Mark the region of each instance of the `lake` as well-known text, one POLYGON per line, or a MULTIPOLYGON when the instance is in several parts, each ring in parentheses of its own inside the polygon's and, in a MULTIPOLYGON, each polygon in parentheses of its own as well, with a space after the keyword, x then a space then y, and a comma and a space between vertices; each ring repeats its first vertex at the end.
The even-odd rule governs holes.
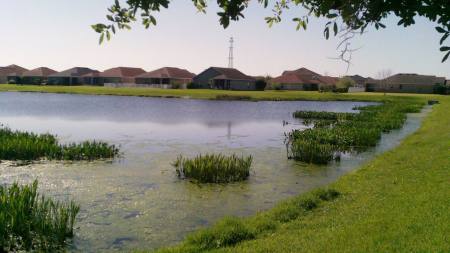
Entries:
POLYGON ((357 155, 345 155, 339 162, 324 166, 311 165, 288 160, 284 143, 285 133, 295 129, 306 128, 301 121, 292 117, 292 113, 297 110, 308 110, 342 112, 352 112, 354 107, 374 103, 356 102, 266 101, 261 102, 197 100, 189 99, 106 96, 5 92, 0 94, 0 123, 13 129, 56 134, 61 141, 65 143, 90 139, 102 140, 120 146, 122 157, 113 161, 79 162, 40 162, 23 166, 17 166, 10 162, 0 162, 0 183, 7 184, 14 182, 28 183, 38 178, 41 192, 61 200, 73 199, 82 205, 76 226, 76 234, 71 250, 80 252, 119 251, 167 246, 179 242, 187 233, 212 224, 220 218, 228 215, 247 216, 274 206, 277 202, 316 187, 325 185, 357 167, 377 154, 395 146, 406 136, 418 128, 425 113, 410 114, 405 125, 402 129, 385 134, 377 147, 357 155), (224 185, 198 184, 178 179, 171 164, 179 155, 188 156, 214 152, 253 156, 251 175, 248 181, 224 185))

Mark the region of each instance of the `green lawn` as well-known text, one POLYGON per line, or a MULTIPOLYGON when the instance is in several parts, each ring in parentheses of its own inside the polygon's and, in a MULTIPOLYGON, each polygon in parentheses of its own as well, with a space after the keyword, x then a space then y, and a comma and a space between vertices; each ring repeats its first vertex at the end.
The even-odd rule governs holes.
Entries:
POLYGON ((320 192, 310 192, 280 203, 272 209, 247 218, 226 218, 215 225, 188 236, 186 240, 173 248, 162 249, 161 252, 200 252, 204 251, 217 252, 450 252, 450 96, 363 93, 353 94, 338 94, 311 92, 283 92, 275 91, 253 92, 216 91, 208 90, 168 90, 135 88, 15 86, 11 85, 0 85, 0 91, 25 91, 146 96, 169 96, 213 99, 218 95, 240 95, 249 96, 254 100, 353 100, 380 101, 387 99, 419 100, 438 99, 441 103, 435 106, 419 130, 407 138, 396 148, 376 157, 357 170, 344 176, 320 192))
MULTIPOLYGON (((247 96, 254 100, 319 100, 323 101, 336 100, 363 100, 378 101, 386 98, 384 95, 379 93, 353 93, 347 94, 321 93, 314 91, 233 91, 221 90, 199 89, 165 89, 125 87, 123 88, 114 88, 97 86, 48 86, 26 85, 14 85, 0 84, 0 92, 5 91, 37 92, 56 93, 88 94, 97 95, 109 95, 132 96, 157 97, 183 97, 203 99, 214 99, 218 96, 222 95, 241 96, 247 96)), ((406 95, 402 94, 387 94, 387 96, 391 96, 402 97, 406 95)), ((421 97, 426 95, 417 95, 421 97)))

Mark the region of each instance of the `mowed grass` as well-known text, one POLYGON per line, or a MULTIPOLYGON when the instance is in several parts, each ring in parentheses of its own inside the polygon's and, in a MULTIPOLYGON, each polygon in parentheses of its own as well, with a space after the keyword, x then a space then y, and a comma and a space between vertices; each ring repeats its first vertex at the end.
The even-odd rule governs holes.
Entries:
MULTIPOLYGON (((75 94, 98 95, 138 96, 149 97, 170 97, 185 98, 208 99, 238 99, 246 98, 243 100, 298 100, 331 101, 349 100, 354 101, 380 101, 386 99, 386 97, 407 97, 411 95, 407 94, 395 94, 369 93, 320 93, 316 91, 276 91, 272 90, 268 91, 236 91, 222 90, 200 89, 158 89, 152 88, 130 87, 116 88, 96 86, 49 86, 27 85, 20 85, 0 84, 0 92, 12 91, 23 92, 63 93, 75 94)), ((430 97, 426 95, 413 95, 420 97, 430 97)))
POLYGON ((335 194, 323 200, 314 192, 304 194, 279 204, 272 209, 248 218, 227 218, 208 228, 188 236, 186 240, 177 246, 160 250, 157 252, 450 252, 450 97, 438 97, 441 103, 434 106, 433 110, 427 117, 420 129, 408 137, 397 147, 376 157, 357 170, 344 176, 329 186, 335 194))

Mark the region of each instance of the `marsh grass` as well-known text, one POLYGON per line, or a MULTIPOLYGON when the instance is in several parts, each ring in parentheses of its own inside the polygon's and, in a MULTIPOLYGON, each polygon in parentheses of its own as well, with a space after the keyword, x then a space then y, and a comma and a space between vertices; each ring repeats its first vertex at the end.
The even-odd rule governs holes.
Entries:
POLYGON ((250 169, 252 162, 252 156, 242 157, 235 155, 227 156, 219 154, 207 154, 205 155, 199 155, 194 158, 184 158, 183 156, 179 156, 173 165, 176 169, 178 177, 183 178, 193 179, 200 183, 225 183, 246 180, 250 174, 250 169))
POLYGON ((353 108, 361 111, 358 113, 344 113, 322 112, 298 111, 293 114, 294 117, 305 119, 310 124, 314 124, 314 128, 303 130, 293 130, 287 135, 286 142, 288 149, 288 157, 303 162, 319 164, 326 164, 331 161, 338 160, 342 152, 359 152, 367 150, 370 147, 375 147, 381 138, 382 134, 402 127, 407 118, 406 113, 412 113, 419 112, 424 103, 404 102, 389 102, 387 101, 379 105, 375 105, 353 108))
POLYGON ((73 236, 73 229, 76 217, 80 209, 78 205, 73 202, 64 203, 60 202, 56 202, 44 196, 40 196, 37 191, 39 182, 35 181, 32 185, 19 186, 16 182, 11 187, 0 186, 0 252, 24 251, 51 252, 60 251, 67 243, 67 239, 73 236))
POLYGON ((119 153, 118 147, 103 142, 93 141, 86 141, 78 144, 74 143, 66 145, 59 144, 55 136, 48 134, 37 134, 19 131, 13 131, 10 129, 0 125, 0 159, 11 160, 37 160, 45 158, 51 160, 91 160, 116 157, 119 153))

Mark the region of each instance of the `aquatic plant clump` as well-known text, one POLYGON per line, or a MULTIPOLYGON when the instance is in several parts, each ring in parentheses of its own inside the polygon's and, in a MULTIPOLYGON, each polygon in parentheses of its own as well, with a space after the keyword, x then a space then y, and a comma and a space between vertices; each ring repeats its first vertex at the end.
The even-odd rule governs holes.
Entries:
POLYGON ((239 157, 235 155, 227 156, 219 154, 208 154, 204 155, 199 155, 194 158, 186 158, 179 156, 173 165, 176 169, 178 177, 183 178, 193 179, 201 183, 225 183, 238 181, 242 181, 248 178, 250 174, 250 169, 252 162, 252 156, 243 157, 239 157))
POLYGON ((16 182, 11 187, 0 186, 0 252, 34 251, 39 252, 54 252, 59 251, 65 247, 67 243, 67 239, 73 237, 73 229, 76 217, 80 209, 78 205, 73 202, 64 203, 55 201, 44 196, 40 196, 37 191, 39 182, 35 181, 32 185, 19 186, 16 182))
POLYGON ((424 104, 417 103, 392 102, 386 102, 380 105, 374 105, 355 108, 361 111, 353 114, 345 113, 298 111, 292 115, 297 118, 302 118, 314 123, 314 128, 303 130, 293 130, 287 135, 286 142, 288 149, 288 157, 299 161, 317 164, 326 164, 333 160, 338 160, 342 152, 358 152, 363 151, 370 147, 376 146, 381 137, 382 133, 401 128, 406 120, 406 113, 412 113, 420 111, 424 104))
POLYGON ((116 157, 119 153, 118 147, 103 142, 93 141, 86 141, 78 144, 74 143, 67 145, 63 145, 59 144, 55 136, 48 134, 36 134, 27 132, 13 131, 11 129, 0 126, 0 159, 13 160, 37 160, 45 158, 51 160, 91 160, 116 157))

